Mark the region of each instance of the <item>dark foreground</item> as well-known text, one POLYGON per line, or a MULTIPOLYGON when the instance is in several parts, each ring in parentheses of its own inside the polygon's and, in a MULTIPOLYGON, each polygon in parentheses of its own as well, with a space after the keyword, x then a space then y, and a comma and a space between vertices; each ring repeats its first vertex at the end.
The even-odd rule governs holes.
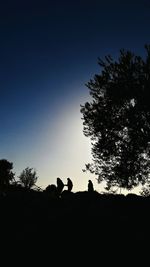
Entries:
POLYGON ((0 240, 1 244, 1 255, 6 254, 5 260, 12 254, 12 260, 16 260, 21 256, 22 263, 20 262, 21 267, 26 260, 30 263, 31 259, 35 262, 47 260, 54 262, 56 266, 58 259, 63 265, 63 261, 67 262, 74 266, 75 262, 83 260, 94 261, 95 259, 99 261, 105 260, 105 263, 111 259, 115 261, 121 257, 121 262, 128 259, 131 256, 136 259, 141 255, 145 255, 149 249, 150 235, 150 198, 133 195, 124 196, 122 195, 103 195, 96 192, 91 193, 85 192, 81 192, 65 194, 60 198, 53 198, 42 192, 30 191, 32 192, 10 192, 5 196, 0 196, 0 210, 1 218, 0 222, 1 236, 0 240))

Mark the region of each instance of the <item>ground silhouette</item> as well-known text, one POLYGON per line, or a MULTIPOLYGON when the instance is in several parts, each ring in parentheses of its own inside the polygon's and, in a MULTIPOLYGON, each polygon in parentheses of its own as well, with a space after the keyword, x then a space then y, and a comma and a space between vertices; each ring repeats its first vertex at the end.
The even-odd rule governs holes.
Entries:
POLYGON ((145 244, 149 238, 150 212, 149 214, 150 202, 150 197, 144 197, 133 194, 123 195, 105 194, 101 194, 94 190, 91 192, 86 191, 70 192, 67 190, 62 191, 61 195, 54 197, 54 185, 48 186, 44 191, 28 190, 20 186, 10 186, 5 194, 0 196, 0 205, 1 219, 0 223, 1 231, 1 243, 4 247, 9 245, 11 251, 15 248, 21 253, 28 248, 27 254, 24 258, 35 255, 39 252, 42 256, 56 253, 55 262, 59 258, 64 258, 63 252, 73 258, 76 254, 76 259, 89 257, 89 260, 98 256, 102 259, 105 254, 116 253, 124 254, 127 247, 129 251, 137 246, 137 249, 145 244))

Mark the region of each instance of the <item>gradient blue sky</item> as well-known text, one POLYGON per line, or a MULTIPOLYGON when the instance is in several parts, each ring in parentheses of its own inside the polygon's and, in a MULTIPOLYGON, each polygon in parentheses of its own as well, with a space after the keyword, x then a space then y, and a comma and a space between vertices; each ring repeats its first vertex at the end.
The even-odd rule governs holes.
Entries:
POLYGON ((38 184, 44 188, 49 184, 56 183, 56 178, 60 177, 65 182, 69 176, 74 184, 73 191, 87 190, 88 178, 92 179, 96 190, 101 191, 102 187, 98 185, 94 176, 81 172, 85 164, 91 160, 90 149, 90 141, 82 134, 82 123, 80 111, 80 104, 84 104, 89 99, 88 90, 85 85, 99 70, 97 63, 97 57, 103 58, 107 54, 117 57, 120 48, 129 49, 140 55, 144 55, 144 44, 150 44, 150 1, 136 0, 113 1, 87 0, 65 1, 61 0, 49 1, 44 0, 38 1, 5 1, 0 4, 0 122, 0 158, 5 158, 14 163, 14 170, 17 176, 27 166, 35 168, 39 177, 38 184))

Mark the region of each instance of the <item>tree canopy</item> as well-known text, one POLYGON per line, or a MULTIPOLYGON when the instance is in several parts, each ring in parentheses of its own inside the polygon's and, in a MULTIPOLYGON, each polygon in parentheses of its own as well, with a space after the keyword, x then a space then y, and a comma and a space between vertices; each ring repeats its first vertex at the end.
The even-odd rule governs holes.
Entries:
POLYGON ((106 181, 107 189, 117 186, 121 188, 132 189, 132 188, 141 184, 144 185, 149 178, 150 164, 150 106, 149 102, 150 94, 150 45, 145 45, 145 57, 142 57, 124 49, 120 50, 119 56, 117 60, 112 58, 110 55, 105 56, 104 60, 98 58, 98 63, 100 67, 100 74, 96 74, 86 85, 88 88, 92 99, 81 106, 81 110, 83 122, 83 131, 86 137, 91 137, 93 162, 86 164, 86 169, 98 176, 98 182, 106 181))
POLYGON ((27 189, 29 189, 33 187, 36 183, 38 178, 35 170, 32 169, 34 168, 30 168, 28 167, 23 170, 18 178, 19 178, 19 181, 21 184, 22 185, 27 189))
POLYGON ((3 159, 1 159, 0 162, 0 189, 2 189, 2 190, 10 184, 10 183, 14 178, 14 173, 12 171, 13 167, 13 163, 8 161, 9 160, 3 159))

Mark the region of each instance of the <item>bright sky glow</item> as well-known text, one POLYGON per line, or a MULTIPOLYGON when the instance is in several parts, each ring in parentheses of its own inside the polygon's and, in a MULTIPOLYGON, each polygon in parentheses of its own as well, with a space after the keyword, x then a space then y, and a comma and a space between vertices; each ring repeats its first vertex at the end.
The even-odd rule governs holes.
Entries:
MULTIPOLYGON (((47 119, 41 123, 40 128, 40 134, 38 133, 34 135, 34 139, 31 135, 31 139, 28 144, 25 139, 26 149, 25 151, 24 145, 18 150, 18 154, 16 160, 19 164, 19 168, 17 168, 17 175, 24 168, 27 166, 31 166, 35 168, 39 177, 37 184, 43 188, 52 183, 56 184, 56 178, 59 177, 66 183, 69 176, 72 180, 74 185, 73 187, 73 191, 80 191, 87 190, 88 179, 92 177, 94 186, 98 192, 100 186, 99 186, 94 178, 94 176, 89 173, 85 173, 81 170, 85 168, 85 163, 91 162, 91 152, 90 139, 85 137, 83 133, 83 127, 81 118, 82 114, 80 112, 80 104, 85 102, 85 95, 80 97, 72 99, 72 103, 71 101, 60 108, 59 111, 55 117, 55 122, 51 123, 51 116, 47 116, 47 119)), ((12 154, 13 158, 15 156, 12 154)), ((15 168, 15 161, 14 166, 15 168)))

